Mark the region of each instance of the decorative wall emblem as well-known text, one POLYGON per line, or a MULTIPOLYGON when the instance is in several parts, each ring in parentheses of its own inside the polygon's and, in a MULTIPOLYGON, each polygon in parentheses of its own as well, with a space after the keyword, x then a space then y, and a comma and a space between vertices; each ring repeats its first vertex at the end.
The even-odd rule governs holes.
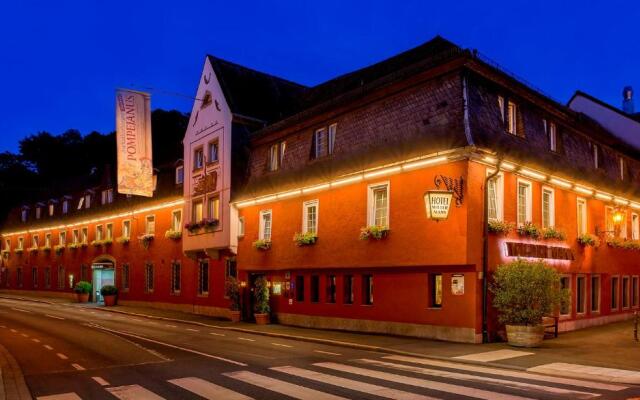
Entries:
POLYGON ((436 175, 434 178, 434 184, 438 190, 445 190, 453 193, 453 197, 455 198, 456 207, 461 207, 463 200, 463 187, 464 181, 463 177, 456 179, 444 176, 445 175, 436 175))
POLYGON ((207 193, 215 191, 217 186, 217 171, 213 171, 206 174, 199 175, 196 177, 194 177, 193 192, 193 196, 203 195, 207 193))

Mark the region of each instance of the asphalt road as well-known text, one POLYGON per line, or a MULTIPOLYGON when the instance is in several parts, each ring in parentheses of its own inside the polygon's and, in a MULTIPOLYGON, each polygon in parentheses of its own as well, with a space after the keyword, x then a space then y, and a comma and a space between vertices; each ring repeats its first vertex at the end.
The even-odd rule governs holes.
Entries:
POLYGON ((624 399, 640 395, 640 386, 614 385, 563 378, 554 378, 522 372, 419 358, 405 357, 292 340, 288 340, 115 314, 72 304, 53 305, 24 301, 0 299, 0 342, 16 358, 24 373, 26 382, 34 398, 49 399, 231 399, 368 399, 458 399, 463 398, 498 399, 580 399, 601 398, 624 399))

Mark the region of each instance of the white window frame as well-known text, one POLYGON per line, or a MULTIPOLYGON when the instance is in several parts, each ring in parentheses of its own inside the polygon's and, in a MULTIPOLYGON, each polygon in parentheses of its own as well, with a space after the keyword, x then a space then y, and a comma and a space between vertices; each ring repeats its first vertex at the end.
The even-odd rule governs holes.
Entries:
POLYGON ((631 216, 632 216, 631 220, 632 224, 632 240, 640 240, 640 216, 636 213, 632 213, 631 216))
POLYGON ((95 240, 99 241, 104 239, 104 228, 102 224, 99 224, 95 226, 95 240))
POLYGON ((595 314, 599 314, 601 310, 602 295, 602 279, 600 274, 594 274, 590 276, 589 285, 589 290, 590 294, 589 301, 589 308, 590 313, 595 314), (598 282, 598 289, 595 293, 597 296, 597 301, 598 307, 595 311, 592 307, 593 305, 592 299, 594 295, 593 278, 597 278, 598 282))
POLYGON ((547 186, 543 186, 541 192, 541 216, 542 228, 548 228, 555 227, 555 190, 551 187, 547 186), (545 193, 550 193, 549 208, 549 224, 545 227, 544 218, 544 197, 545 193))
POLYGON ((123 220, 121 225, 122 233, 122 237, 125 238, 130 238, 131 236, 131 220, 129 219, 125 219, 127 220, 123 220))
POLYGON ((91 205, 91 194, 86 194, 84 197, 84 201, 85 209, 89 209, 91 205))
POLYGON ((39 236, 38 234, 34 234, 33 236, 32 234, 32 248, 33 248, 37 249, 39 246, 39 236))
POLYGON ((66 231, 62 231, 60 232, 59 233, 59 239, 58 244, 63 246, 66 245, 66 231))
POLYGON ((8 238, 6 239, 5 240, 5 248, 3 248, 7 251, 10 251, 11 249, 11 240, 12 239, 8 238))
POLYGON ((617 280, 616 299, 616 307, 612 307, 613 297, 614 296, 610 296, 610 310, 613 311, 617 311, 621 309, 621 289, 620 291, 621 285, 621 279, 620 275, 612 275, 610 278, 610 294, 613 294, 613 287, 614 289, 613 280, 615 279, 617 280))
POLYGON ((382 188, 386 189, 387 197, 386 225, 382 225, 389 228, 390 222, 390 181, 381 182, 368 185, 367 204, 367 226, 376 226, 376 207, 374 195, 375 191, 382 188))
POLYGON ((204 199, 205 198, 202 197, 195 199, 192 200, 191 207, 191 217, 193 223, 201 221, 204 217, 204 199), (200 213, 199 218, 197 218, 195 210, 197 209, 196 205, 200 204, 200 213))
POLYGON ((516 188, 516 212, 517 222, 518 226, 522 226, 527 222, 532 222, 532 182, 518 177, 516 188), (526 195, 525 202, 525 214, 526 220, 521 222, 520 217, 520 197, 519 190, 521 185, 526 185, 528 188, 526 195))
POLYGON ((80 237, 79 230, 77 229, 73 229, 72 232, 72 243, 75 244, 79 244, 80 242, 80 237))
POLYGON ((41 207, 39 206, 37 207, 36 208, 36 213, 35 211, 36 219, 40 219, 41 217, 41 207))
POLYGON ((310 208, 315 207, 315 220, 313 229, 312 233, 318 234, 319 216, 319 202, 318 198, 313 200, 310 200, 303 203, 302 211, 302 233, 310 233, 309 229, 308 220, 308 213, 310 208))
POLYGON ((550 121, 549 120, 548 125, 549 132, 548 132, 550 144, 550 150, 553 152, 557 152, 558 149, 557 144, 557 126, 554 122, 550 121))
POLYGON ((630 304, 632 308, 636 308, 640 307, 640 277, 637 275, 632 275, 631 278, 630 295, 631 299, 630 300, 630 304), (634 281, 635 283, 635 288, 634 285, 634 281))
POLYGON ((113 201, 113 189, 109 188, 102 191, 101 195, 102 205, 109 204, 111 204, 113 201))
POLYGON ((46 233, 45 235, 44 242, 44 246, 50 248, 51 246, 51 237, 52 237, 51 233, 46 233))
POLYGON ((273 218, 272 209, 262 210, 259 213, 259 240, 271 240, 273 235, 273 218), (270 223, 269 228, 269 234, 267 237, 265 234, 265 215, 269 215, 269 219, 270 223))
POLYGON ((19 237, 18 240, 17 247, 16 249, 20 250, 24 250, 24 237, 19 237))
POLYGON ((53 216, 54 215, 55 205, 52 203, 51 202, 48 206, 48 212, 49 216, 53 216))
POLYGON ((155 235, 156 227, 156 221, 155 214, 150 214, 145 216, 145 234, 150 235, 155 235), (151 218, 153 221, 153 231, 150 231, 150 226, 149 222, 151 218))
POLYGON ((513 135, 518 135, 517 126, 518 104, 510 100, 508 100, 507 105, 507 132, 513 135))
POLYGON ((206 210, 207 214, 207 218, 213 219, 217 219, 219 222, 221 219, 221 202, 219 193, 214 195, 211 195, 207 197, 207 203, 206 201, 207 208, 206 210), (211 208, 211 204, 213 201, 214 205, 216 200, 217 200, 217 206, 212 210, 211 208))
POLYGON ((176 209, 171 211, 171 230, 177 232, 181 231, 182 229, 182 209, 176 209), (178 218, 176 218, 176 215, 178 215, 178 218))
POLYGON ((21 212, 21 220, 22 222, 26 222, 28 217, 28 210, 26 209, 22 209, 21 212))
POLYGON ((625 162, 623 157, 620 157, 619 160, 620 176, 620 180, 624 180, 625 179, 624 172, 625 166, 625 162))
POLYGON ((88 244, 88 227, 82 227, 80 232, 80 236, 81 244, 88 244))
POLYGON ((574 295, 573 291, 573 287, 574 283, 572 279, 572 276, 568 274, 564 274, 560 275, 560 279, 567 278, 569 283, 569 287, 567 288, 569 293, 568 305, 567 307, 568 313, 564 314, 562 312, 562 307, 559 308, 559 315, 561 319, 563 319, 570 318, 572 313, 572 304, 574 295))
POLYGON ((577 274, 576 277, 575 287, 576 289, 575 293, 576 303, 576 307, 575 309, 576 315, 585 315, 587 312, 588 306, 591 300, 588 294, 587 286, 589 282, 588 282, 586 274, 577 274), (581 277, 583 280, 583 293, 582 298, 583 302, 582 307, 583 305, 583 311, 579 313, 579 306, 578 299, 579 297, 578 292, 579 288, 578 281, 581 277))
POLYGON ((327 132, 327 128, 323 127, 315 130, 314 136, 315 148, 315 158, 319 158, 324 156, 329 153, 325 153, 325 149, 329 150, 328 149, 328 145, 327 138, 328 140, 327 132))
POLYGON ((604 215, 605 221, 604 227, 605 225, 606 235, 609 237, 614 237, 615 235, 615 224, 613 220, 613 214, 614 208, 611 206, 605 206, 605 211, 604 215))
POLYGON ((197 146, 193 151, 193 170, 199 170, 203 168, 204 164, 204 147, 202 146, 197 146))
POLYGON ((178 184, 183 184, 184 182, 184 167, 185 166, 181 165, 177 167, 176 166, 175 175, 175 183, 178 184))
POLYGON ((104 238, 107 240, 113 240, 113 223, 109 223, 105 224, 104 238))
POLYGON ((627 275, 623 275, 620 279, 620 309, 627 310, 631 308, 632 301, 632 297, 631 290, 632 292, 631 282, 632 284, 631 276, 627 275), (625 287, 626 285, 626 290, 627 294, 626 299, 626 307, 625 304, 625 287), (626 279, 627 285, 624 284, 626 279))
POLYGON ((242 216, 238 218, 238 235, 239 237, 243 237, 245 234, 245 220, 244 216, 242 216))
POLYGON ((587 206, 588 204, 586 199, 581 197, 577 197, 576 203, 577 215, 577 231, 578 235, 582 235, 588 233, 588 220, 587 222, 588 214, 588 210, 587 206), (582 216, 581 213, 580 204, 583 204, 582 216), (582 224, 579 222, 582 221, 582 224))
POLYGON ((219 152, 220 148, 219 147, 219 143, 218 139, 213 139, 215 140, 210 141, 207 146, 207 155, 209 158, 207 161, 207 163, 219 162, 219 152), (214 148, 215 146, 215 159, 212 158, 212 148, 214 148))
POLYGON ((62 214, 67 214, 68 212, 68 207, 69 201, 65 199, 62 204, 62 214))
POLYGON ((328 130, 328 138, 327 136, 328 144, 328 154, 330 155, 334 153, 335 147, 335 142, 337 131, 337 123, 334 123, 329 125, 328 130))
MULTIPOLYGON (((496 184, 496 218, 488 218, 491 220, 497 221, 497 220, 501 221, 504 220, 504 176, 503 172, 499 172, 493 179, 496 184)), ((487 169, 486 174, 488 176, 494 173, 496 170, 487 169)))

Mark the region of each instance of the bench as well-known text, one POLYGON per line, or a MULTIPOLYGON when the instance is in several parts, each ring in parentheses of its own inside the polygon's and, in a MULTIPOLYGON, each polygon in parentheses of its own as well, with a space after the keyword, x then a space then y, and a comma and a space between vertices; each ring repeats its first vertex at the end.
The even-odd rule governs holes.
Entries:
POLYGON ((557 338, 558 336, 558 320, 559 320, 558 316, 546 316, 544 317, 543 318, 542 323, 545 329, 545 337, 550 337, 557 338))

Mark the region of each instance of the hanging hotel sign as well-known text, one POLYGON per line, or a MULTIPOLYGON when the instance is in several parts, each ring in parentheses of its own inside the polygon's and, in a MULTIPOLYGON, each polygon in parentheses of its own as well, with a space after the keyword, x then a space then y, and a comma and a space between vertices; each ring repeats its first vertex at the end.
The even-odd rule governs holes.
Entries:
POLYGON ((442 175, 438 175, 433 179, 437 190, 429 190, 424 195, 425 206, 428 218, 438 221, 447 219, 452 202, 455 201, 456 207, 461 207, 463 198, 463 178, 455 179, 442 175))
POLYGON ((116 128, 118 179, 118 192, 125 194, 153 197, 153 173, 150 104, 150 95, 146 93, 121 89, 116 91, 116 128))

